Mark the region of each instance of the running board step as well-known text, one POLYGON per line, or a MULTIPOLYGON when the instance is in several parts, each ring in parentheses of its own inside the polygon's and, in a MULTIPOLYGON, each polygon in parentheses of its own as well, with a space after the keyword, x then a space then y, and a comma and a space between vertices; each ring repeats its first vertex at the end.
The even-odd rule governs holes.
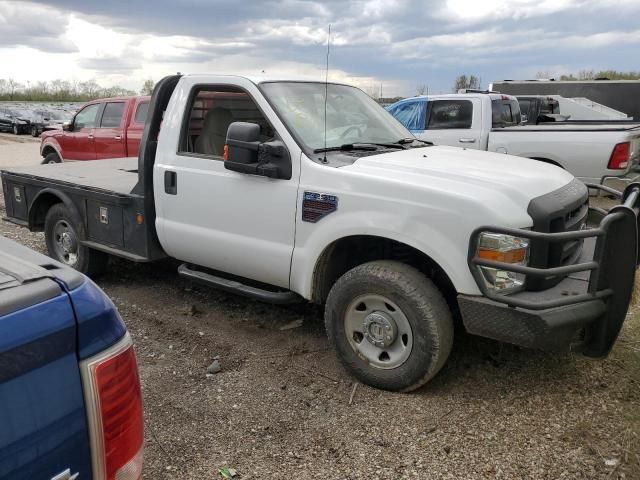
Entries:
POLYGON ((275 304, 290 304, 300 302, 303 298, 291 291, 271 291, 248 285, 232 280, 194 269, 192 266, 185 263, 178 266, 178 274, 195 282, 258 300, 263 302, 275 304))

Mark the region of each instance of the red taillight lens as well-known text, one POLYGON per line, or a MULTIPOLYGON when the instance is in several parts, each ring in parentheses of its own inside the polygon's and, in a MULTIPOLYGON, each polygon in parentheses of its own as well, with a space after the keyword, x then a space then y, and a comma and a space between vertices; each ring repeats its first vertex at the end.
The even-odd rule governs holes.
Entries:
POLYGON ((85 385, 85 390, 92 397, 93 403, 89 409, 89 427, 92 439, 92 450, 94 470, 94 478, 112 480, 136 480, 141 478, 143 443, 143 413, 139 379, 136 359, 129 334, 124 339, 111 349, 102 358, 92 359, 86 365, 84 374, 89 388, 85 385))
POLYGON ((624 142, 616 145, 613 150, 608 165, 608 169, 625 169, 628 167, 630 152, 630 142, 624 142))
POLYGON ((141 450, 143 442, 143 432, 142 407, 137 365, 133 349, 130 345, 125 351, 97 365, 95 369, 96 383, 98 391, 103 431, 106 473, 108 479, 115 478, 116 472, 130 461, 141 450))

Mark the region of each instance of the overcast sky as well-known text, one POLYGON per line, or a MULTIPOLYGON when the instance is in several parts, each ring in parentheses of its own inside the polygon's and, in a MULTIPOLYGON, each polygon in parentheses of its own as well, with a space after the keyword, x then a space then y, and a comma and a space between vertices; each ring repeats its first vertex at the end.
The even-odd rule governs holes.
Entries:
POLYGON ((416 86, 426 84, 431 92, 449 91, 458 73, 477 74, 485 87, 491 80, 533 78, 540 70, 558 75, 586 69, 640 70, 640 0, 360 0, 356 1, 260 0, 126 0, 89 1, 85 0, 0 1, 0 78, 13 78, 23 83, 56 78, 82 80, 93 78, 105 87, 115 84, 138 90, 146 78, 157 80, 168 73, 255 73, 323 77, 328 23, 332 25, 332 48, 330 60, 330 79, 350 81, 368 90, 382 88, 384 96, 415 94, 416 86))

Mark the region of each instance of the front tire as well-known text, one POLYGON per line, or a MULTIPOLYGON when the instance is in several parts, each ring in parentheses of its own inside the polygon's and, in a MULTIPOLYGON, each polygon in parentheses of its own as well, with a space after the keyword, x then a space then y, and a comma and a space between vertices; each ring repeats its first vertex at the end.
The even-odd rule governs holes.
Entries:
POLYGON ((58 261, 90 276, 97 276, 106 270, 108 259, 107 254, 89 248, 81 244, 81 240, 84 236, 84 227, 74 221, 69 210, 63 203, 52 205, 45 218, 45 239, 49 256, 58 261))
POLYGON ((408 392, 420 387, 434 377, 447 360, 452 347, 454 326, 450 310, 442 294, 430 279, 413 267, 396 261, 376 261, 361 265, 349 271, 339 278, 330 291, 325 308, 325 325, 329 339, 346 369, 361 382, 380 389, 408 392))
POLYGON ((61 159, 60 158, 56 152, 52 152, 48 154, 47 154, 41 163, 42 164, 50 164, 61 163, 61 159))

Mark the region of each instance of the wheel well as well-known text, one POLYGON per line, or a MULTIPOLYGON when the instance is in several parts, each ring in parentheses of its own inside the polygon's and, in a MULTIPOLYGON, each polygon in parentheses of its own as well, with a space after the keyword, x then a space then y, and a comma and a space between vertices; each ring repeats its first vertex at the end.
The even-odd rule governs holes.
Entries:
POLYGON ((531 159, 554 165, 564 169, 564 167, 557 162, 553 160, 545 158, 537 157, 530 157, 531 159))
POLYGON ((312 288, 312 301, 321 304, 325 302, 329 292, 336 280, 349 270, 367 262, 378 260, 396 260, 414 267, 431 279, 442 292, 454 313, 458 312, 457 301, 457 293, 453 284, 446 273, 431 257, 416 249, 403 243, 382 237, 362 235, 345 237, 340 239, 327 246, 316 263, 312 288))
POLYGON ((42 157, 46 157, 47 155, 51 153, 56 153, 57 155, 57 151, 52 146, 48 145, 43 148, 42 153, 41 152, 42 157))
POLYGON ((31 207, 29 214, 29 226, 32 231, 43 231, 44 229, 45 218, 47 213, 52 206, 58 203, 64 203, 59 197, 52 193, 44 193, 39 196, 31 207))

